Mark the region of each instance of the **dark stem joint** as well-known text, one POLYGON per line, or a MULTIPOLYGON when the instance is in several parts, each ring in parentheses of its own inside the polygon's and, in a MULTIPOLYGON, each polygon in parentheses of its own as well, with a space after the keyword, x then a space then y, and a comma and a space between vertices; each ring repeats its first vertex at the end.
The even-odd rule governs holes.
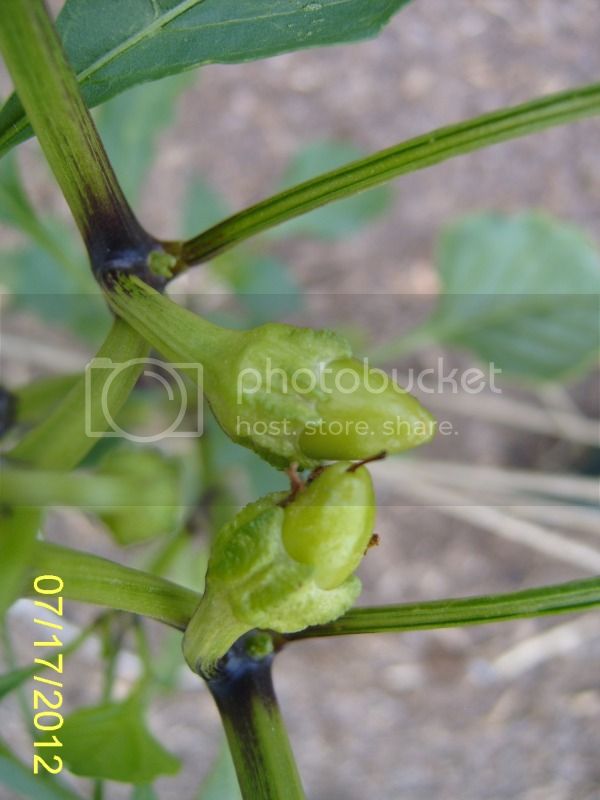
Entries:
POLYGON ((124 275, 135 276, 159 292, 163 291, 170 277, 165 269, 164 273, 152 266, 162 259, 163 254, 167 257, 157 244, 146 249, 126 249, 111 253, 100 262, 96 259, 93 264, 93 270, 95 277, 99 284, 109 291, 118 283, 120 277, 124 275))
POLYGON ((17 416, 17 399, 15 395, 4 387, 0 386, 0 438, 15 424, 17 416))

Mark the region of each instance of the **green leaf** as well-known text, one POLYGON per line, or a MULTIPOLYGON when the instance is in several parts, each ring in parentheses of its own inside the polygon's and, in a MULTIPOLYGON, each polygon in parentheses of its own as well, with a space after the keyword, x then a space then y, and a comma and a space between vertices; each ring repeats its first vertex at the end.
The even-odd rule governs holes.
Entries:
POLYGON ((29 567, 32 562, 35 545, 35 539, 40 521, 40 514, 36 509, 18 508, 11 508, 3 505, 0 509, 0 619, 6 610, 19 595, 29 567))
POLYGON ((43 774, 34 775, 30 764, 25 765, 10 752, 4 745, 0 742, 0 784, 15 792, 19 798, 34 800, 82 800, 79 796, 62 785, 57 779, 43 774))
POLYGON ((108 703, 80 709, 65 718, 61 733, 63 744, 62 753, 65 763, 73 773, 84 776, 130 783, 149 783, 161 775, 174 774, 180 769, 180 761, 162 747, 146 728, 142 707, 137 697, 133 697, 122 703, 108 703))
POLYGON ((201 787, 197 800, 242 800, 242 797, 233 761, 228 745, 225 740, 221 746, 219 753, 209 773, 201 787))
POLYGON ((583 612, 600 606, 600 576, 580 581, 545 586, 497 595, 481 596, 384 606, 373 608, 354 608, 334 622, 289 635, 285 638, 295 639, 363 633, 394 632, 486 624, 554 614, 583 612))
MULTIPOLYGON (((67 0, 58 18, 57 25, 69 60, 76 73, 87 105, 92 107, 136 84, 153 80, 197 66, 212 63, 233 63, 268 57, 287 51, 352 41, 375 35, 408 0, 320 0, 314 3, 303 0, 236 0, 133 0, 127 3, 102 3, 97 0, 67 0)), ((0 153, 30 135, 19 100, 12 95, 0 113, 0 153)))
POLYGON ((490 361, 507 373, 530 381, 557 380, 587 364, 599 350, 600 272, 600 253, 576 228, 537 214, 527 213, 514 216, 483 214, 462 221, 445 232, 442 239, 439 256, 439 267, 443 290, 432 323, 432 330, 437 339, 469 349, 486 361, 490 361))
MULTIPOLYGON (((382 186, 330 205, 325 206, 282 225, 279 235, 301 235, 329 239, 341 238, 358 230, 372 220, 386 212, 391 206, 392 194, 389 186, 382 186)), ((285 189, 313 178, 325 172, 361 158, 364 154, 352 145, 344 142, 325 141, 312 144, 296 155, 285 172, 282 189, 285 189)))
POLYGON ((176 102, 182 92, 190 83, 191 74, 185 74, 159 81, 153 85, 145 85, 139 86, 113 99, 101 108, 96 119, 102 140, 120 184, 128 200, 134 205, 138 200, 141 188, 154 157, 156 143, 159 135, 174 119, 176 102))
POLYGON ((505 108, 421 135, 298 185, 247 208, 183 243, 180 262, 175 271, 181 271, 187 266, 207 260, 251 237, 326 204, 346 198, 400 176, 491 145, 530 134, 557 125, 600 113, 600 83, 541 97, 515 107, 505 108))

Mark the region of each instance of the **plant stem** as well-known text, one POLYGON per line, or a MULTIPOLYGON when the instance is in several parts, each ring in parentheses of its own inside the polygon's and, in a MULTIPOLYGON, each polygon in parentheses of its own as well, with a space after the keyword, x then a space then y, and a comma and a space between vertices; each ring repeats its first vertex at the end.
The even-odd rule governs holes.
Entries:
POLYGON ((115 511, 122 507, 136 507, 140 508, 159 504, 159 499, 167 497, 167 493, 162 493, 159 487, 148 482, 146 478, 141 479, 130 475, 106 475, 90 472, 58 472, 14 467, 1 464, 2 481, 0 483, 0 503, 29 507, 70 506, 92 510, 104 510, 115 511))
MULTIPOLYGON (((354 609, 332 623, 285 635, 286 640, 375 632, 398 632, 423 629, 476 625, 545 615, 584 612, 600 606, 600 576, 578 581, 543 586, 509 593, 354 609)), ((152 618, 180 630, 185 630, 201 599, 199 594, 162 578, 80 551, 43 542, 35 542, 32 559, 37 573, 60 574, 65 583, 64 594, 66 599, 95 604, 152 618)))
POLYGON ((42 0, 2 0, 0 7, 0 47, 18 94, 53 172, 61 188, 86 244, 97 277, 107 269, 126 265, 130 268, 144 266, 150 253, 159 247, 155 240, 144 231, 133 214, 118 183, 88 110, 80 94, 77 81, 68 63, 57 34, 42 0))
POLYGON ((273 658, 272 654, 259 658, 253 657, 248 650, 248 644, 252 639, 252 633, 238 640, 221 662, 217 674, 206 682, 216 703, 224 726, 244 800, 301 800, 305 797, 283 720, 280 713, 272 682, 271 668, 273 658))
POLYGON ((334 622, 287 635, 286 639, 291 640, 362 633, 400 632, 406 631, 483 624, 554 614, 581 612, 600 606, 600 577, 590 579, 542 587, 512 593, 376 607, 355 608, 334 622))
POLYGON ((501 109, 476 118, 438 129, 379 152, 286 190, 238 213, 185 242, 166 245, 179 258, 174 273, 183 271, 187 266, 207 260, 259 233, 323 205, 352 195, 397 177, 500 142, 524 136, 548 128, 600 113, 600 84, 594 84, 535 99, 515 107, 501 109))

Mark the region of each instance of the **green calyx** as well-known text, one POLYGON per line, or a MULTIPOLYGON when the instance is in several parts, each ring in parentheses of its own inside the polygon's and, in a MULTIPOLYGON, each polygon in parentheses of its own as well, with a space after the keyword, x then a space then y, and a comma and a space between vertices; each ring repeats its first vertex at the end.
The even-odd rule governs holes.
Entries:
POLYGON ((275 493, 264 497, 246 507, 218 533, 213 544, 207 573, 205 593, 185 633, 183 647, 186 660, 193 670, 209 675, 216 663, 242 634, 255 628, 289 633, 336 619, 349 609, 360 592, 361 585, 354 573, 368 547, 373 533, 375 501, 371 478, 366 468, 340 462, 315 473, 314 478, 290 493, 275 493))
POLYGON ((344 338, 329 330, 315 330, 276 323, 269 323, 248 331, 234 331, 219 327, 186 310, 135 278, 123 276, 107 296, 116 311, 160 352, 171 360, 188 366, 188 375, 198 378, 198 365, 202 366, 203 389, 217 420, 233 441, 250 448, 277 467, 285 467, 294 462, 303 467, 314 467, 324 460, 365 460, 383 452, 396 453, 430 441, 435 431, 435 421, 416 399, 398 386, 386 373, 352 357, 350 345, 344 338))

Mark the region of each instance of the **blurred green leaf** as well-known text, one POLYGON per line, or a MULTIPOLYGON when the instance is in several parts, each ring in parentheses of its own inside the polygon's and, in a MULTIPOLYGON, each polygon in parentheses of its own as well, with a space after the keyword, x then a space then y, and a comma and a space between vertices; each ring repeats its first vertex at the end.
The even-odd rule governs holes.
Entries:
MULTIPOLYGON (((159 649, 153 661, 153 676, 156 683, 162 690, 168 692, 176 689, 178 685, 179 677, 183 664, 182 660, 181 645, 182 639, 181 632, 168 629, 163 631, 159 649)), ((202 589, 201 585, 197 588, 202 589)))
MULTIPOLYGON (((261 324, 275 318, 280 319, 301 308, 301 298, 298 286, 291 275, 288 265, 274 258, 256 254, 249 250, 243 251, 216 259, 211 265, 216 275, 227 282, 238 296, 239 301, 248 315, 247 319, 224 322, 223 316, 219 318, 220 323, 244 327, 261 324)), ((228 215, 230 211, 224 199, 204 180, 196 178, 190 183, 184 204, 182 233, 184 237, 201 228, 208 228, 228 215)))
POLYGON ((73 278, 56 259, 39 247, 29 246, 22 249, 0 253, 0 281, 11 293, 14 307, 34 312, 45 322, 69 329, 95 343, 106 334, 110 325, 110 316, 102 297, 86 265, 82 263, 81 280, 73 278))
POLYGON ((285 474, 274 468, 250 450, 233 443, 211 416, 206 416, 206 445, 210 447, 212 474, 219 476, 219 481, 222 486, 229 487, 238 504, 242 506, 263 495, 288 488, 289 482, 285 474))
POLYGON ((196 176, 190 182, 186 191, 181 218, 181 234, 183 238, 191 236, 199 230, 203 230, 215 224, 228 215, 230 210, 224 198, 205 180, 196 176))
MULTIPOLYGON (((268 57, 287 51, 356 40, 375 35, 408 0, 322 0, 315 2, 300 0, 247 0, 242 4, 237 0, 132 0, 126 3, 106 0, 67 0, 56 22, 69 60, 77 75, 86 104, 92 107, 136 84, 154 80, 208 63, 234 63, 268 57)), ((13 94, 0 113, 0 153, 31 134, 19 100, 13 94)))
POLYGON ((133 789, 131 796, 131 800, 159 800, 158 796, 152 785, 146 784, 136 785, 133 789))
POLYGON ((291 275, 288 265, 276 259, 265 256, 259 257, 250 256, 246 258, 225 258, 215 261, 215 269, 221 277, 225 277, 235 291, 239 301, 248 314, 247 326, 255 326, 269 321, 280 320, 302 308, 302 300, 298 286, 291 275))
POLYGON ((576 228, 534 213, 526 213, 513 216, 482 214, 464 220, 447 230, 442 238, 438 261, 442 285, 439 306, 429 326, 438 340, 470 349, 485 361, 491 361, 506 373, 531 381, 556 380, 582 368, 597 354, 599 347, 600 275, 600 255, 596 249, 576 228))
POLYGON ((204 589, 204 579, 208 558, 208 552, 203 547, 182 539, 182 543, 165 573, 163 577, 179 585, 197 592, 202 593, 204 589))
POLYGON ((17 399, 17 422, 21 425, 30 425, 40 421, 45 418, 73 387, 79 379, 79 374, 66 374, 62 375, 54 375, 37 379, 15 389, 14 393, 17 399))
POLYGON ((98 515, 106 525, 114 538, 122 547, 171 533, 179 527, 181 520, 180 464, 176 458, 168 458, 158 451, 148 447, 124 448, 112 449, 105 454, 97 469, 98 475, 119 478, 125 481, 138 480, 141 486, 152 487, 152 498, 150 502, 132 492, 130 501, 131 505, 114 506, 108 510, 99 510, 98 515))
POLYGON ((200 789, 197 800, 243 800, 228 744, 225 740, 221 746, 219 753, 210 771, 200 789))
POLYGON ((10 225, 29 236, 37 246, 44 250, 62 265, 76 281, 84 270, 79 269, 85 260, 83 249, 74 235, 74 228, 67 228, 64 224, 53 219, 45 218, 43 224, 29 199, 23 183, 16 158, 14 154, 0 161, 0 221, 10 225))
POLYGON ((10 225, 24 232, 30 232, 31 228, 37 224, 36 214, 29 201, 21 181, 14 153, 0 161, 0 222, 10 225))
MULTIPOLYGON (((315 210, 285 223, 273 234, 279 237, 293 235, 310 236, 331 240, 343 237, 355 232, 377 217, 389 210, 392 200, 392 189, 388 186, 381 186, 315 210)), ((310 145, 297 154, 292 160, 285 173, 282 188, 288 188, 360 158, 364 155, 359 149, 346 142, 324 141, 310 145)))
POLYGON ((138 200, 141 188, 153 160, 158 136, 174 119, 176 102, 181 93, 191 82, 191 73, 166 78, 154 84, 141 85, 113 99, 101 108, 97 116, 97 123, 102 140, 121 186, 130 202, 135 205, 138 200))
POLYGON ((90 270, 81 245, 73 229, 56 220, 45 218, 43 224, 30 203, 22 183, 15 158, 12 156, 0 162, 0 221, 13 226, 32 240, 27 245, 11 250, 0 250, 0 283, 12 293, 12 302, 16 307, 34 312, 46 322, 70 328, 87 339, 95 342, 107 332, 110 321, 110 315, 90 270))
MULTIPOLYGON (((81 800, 79 796, 64 786, 58 779, 42 774, 34 775, 30 764, 25 765, 18 759, 0 742, 0 784, 17 794, 19 798, 34 800, 81 800)), ((50 757, 49 763, 53 763, 50 757)))
POLYGON ((37 509, 0 507, 0 619, 4 616, 6 610, 20 594, 24 579, 32 559, 38 527, 40 520, 40 515, 37 509))
POLYGON ((73 773, 84 776, 130 783, 142 784, 151 782, 160 775, 176 773, 180 767, 180 761, 163 748, 147 729, 141 704, 135 695, 124 702, 103 704, 78 710, 66 717, 60 734, 63 744, 62 753, 65 763, 73 773))
POLYGON ((40 667, 34 664, 29 666, 15 669, 0 675, 0 700, 4 697, 9 694, 20 686, 33 676, 40 667))

